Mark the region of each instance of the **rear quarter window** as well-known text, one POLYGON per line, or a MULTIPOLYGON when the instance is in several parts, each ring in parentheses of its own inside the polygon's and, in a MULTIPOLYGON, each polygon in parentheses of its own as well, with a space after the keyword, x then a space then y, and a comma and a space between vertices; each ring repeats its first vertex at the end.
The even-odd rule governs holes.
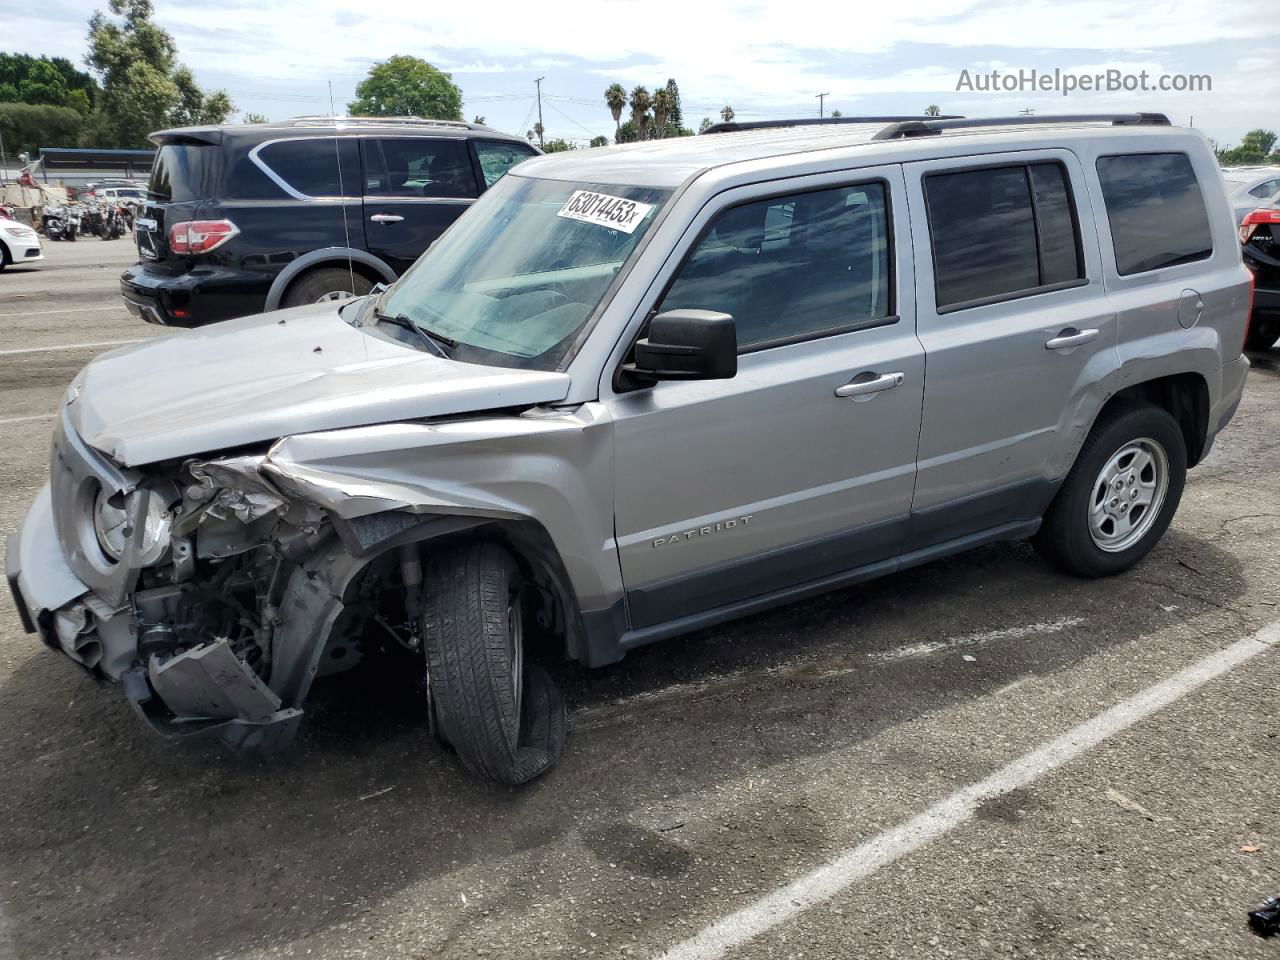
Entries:
POLYGON ((309 198, 349 196, 359 196, 360 162, 355 138, 311 137, 307 138, 267 142, 252 152, 254 162, 286 192, 309 198))
POLYGON ((1096 165, 1106 207, 1117 271, 1121 275, 1131 275, 1206 259, 1212 255, 1212 235, 1202 192, 1189 157, 1181 153, 1107 155, 1098 159, 1096 165))

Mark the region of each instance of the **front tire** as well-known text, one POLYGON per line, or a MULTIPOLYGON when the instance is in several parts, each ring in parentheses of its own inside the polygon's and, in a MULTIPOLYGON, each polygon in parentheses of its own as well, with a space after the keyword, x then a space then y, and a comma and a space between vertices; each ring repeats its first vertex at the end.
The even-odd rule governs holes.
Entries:
POLYGON ((336 301, 367 294, 372 289, 373 283, 361 274, 338 268, 321 268, 305 273, 290 285, 281 303, 281 307, 293 307, 322 302, 336 301))
POLYGON ((1053 502, 1034 541, 1040 553, 1065 572, 1084 577, 1102 577, 1124 572, 1146 556, 1164 534, 1177 508, 1185 482, 1187 455, 1182 429, 1170 414, 1156 406, 1120 406, 1103 412, 1084 443, 1076 461, 1053 502))
POLYGON ((524 783, 551 769, 563 751, 565 736, 564 706, 558 691, 543 669, 524 661, 524 609, 521 577, 512 556, 501 546, 491 542, 477 542, 433 552, 426 564, 422 616, 429 680, 440 734, 456 751, 464 766, 480 776, 511 786, 524 783))

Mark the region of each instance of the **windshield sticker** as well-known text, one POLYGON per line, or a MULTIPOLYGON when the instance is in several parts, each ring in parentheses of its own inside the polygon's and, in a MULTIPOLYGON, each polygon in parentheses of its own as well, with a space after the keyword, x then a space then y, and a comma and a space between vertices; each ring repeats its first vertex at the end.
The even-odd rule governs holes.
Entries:
POLYGON ((613 230, 629 234, 633 233, 653 208, 653 204, 642 203, 592 191, 578 190, 573 193, 558 212, 557 216, 603 226, 613 230))

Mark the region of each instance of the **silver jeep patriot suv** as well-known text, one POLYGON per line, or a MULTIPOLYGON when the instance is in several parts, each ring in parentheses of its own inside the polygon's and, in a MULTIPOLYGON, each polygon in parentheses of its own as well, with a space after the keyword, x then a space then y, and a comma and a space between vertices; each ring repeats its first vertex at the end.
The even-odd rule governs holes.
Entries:
POLYGON ((1250 286, 1220 174, 1205 138, 1153 114, 968 120, 889 118, 719 126, 699 136, 534 158, 500 180, 394 285, 363 298, 249 317, 107 353, 85 367, 67 390, 52 443, 51 476, 7 550, 7 574, 26 628, 94 675, 119 681, 136 711, 162 734, 266 751, 291 739, 315 677, 348 668, 373 651, 410 658, 423 673, 424 722, 478 775, 517 784, 550 768, 564 747, 564 705, 530 651, 603 666, 641 645, 996 540, 1031 537, 1050 562, 1079 577, 1114 575, 1141 560, 1171 523, 1188 469, 1203 458, 1241 400, 1250 286))

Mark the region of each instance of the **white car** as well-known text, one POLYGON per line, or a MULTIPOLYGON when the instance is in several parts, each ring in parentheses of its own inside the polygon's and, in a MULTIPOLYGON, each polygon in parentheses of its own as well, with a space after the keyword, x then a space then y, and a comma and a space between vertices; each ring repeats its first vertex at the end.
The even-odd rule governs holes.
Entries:
POLYGON ((1272 166, 1224 167, 1222 171, 1237 227, 1247 214, 1256 209, 1280 204, 1280 167, 1272 166))
POLYGON ((39 236, 33 228, 16 220, 0 217, 0 271, 11 264, 23 264, 43 260, 44 254, 39 236))

